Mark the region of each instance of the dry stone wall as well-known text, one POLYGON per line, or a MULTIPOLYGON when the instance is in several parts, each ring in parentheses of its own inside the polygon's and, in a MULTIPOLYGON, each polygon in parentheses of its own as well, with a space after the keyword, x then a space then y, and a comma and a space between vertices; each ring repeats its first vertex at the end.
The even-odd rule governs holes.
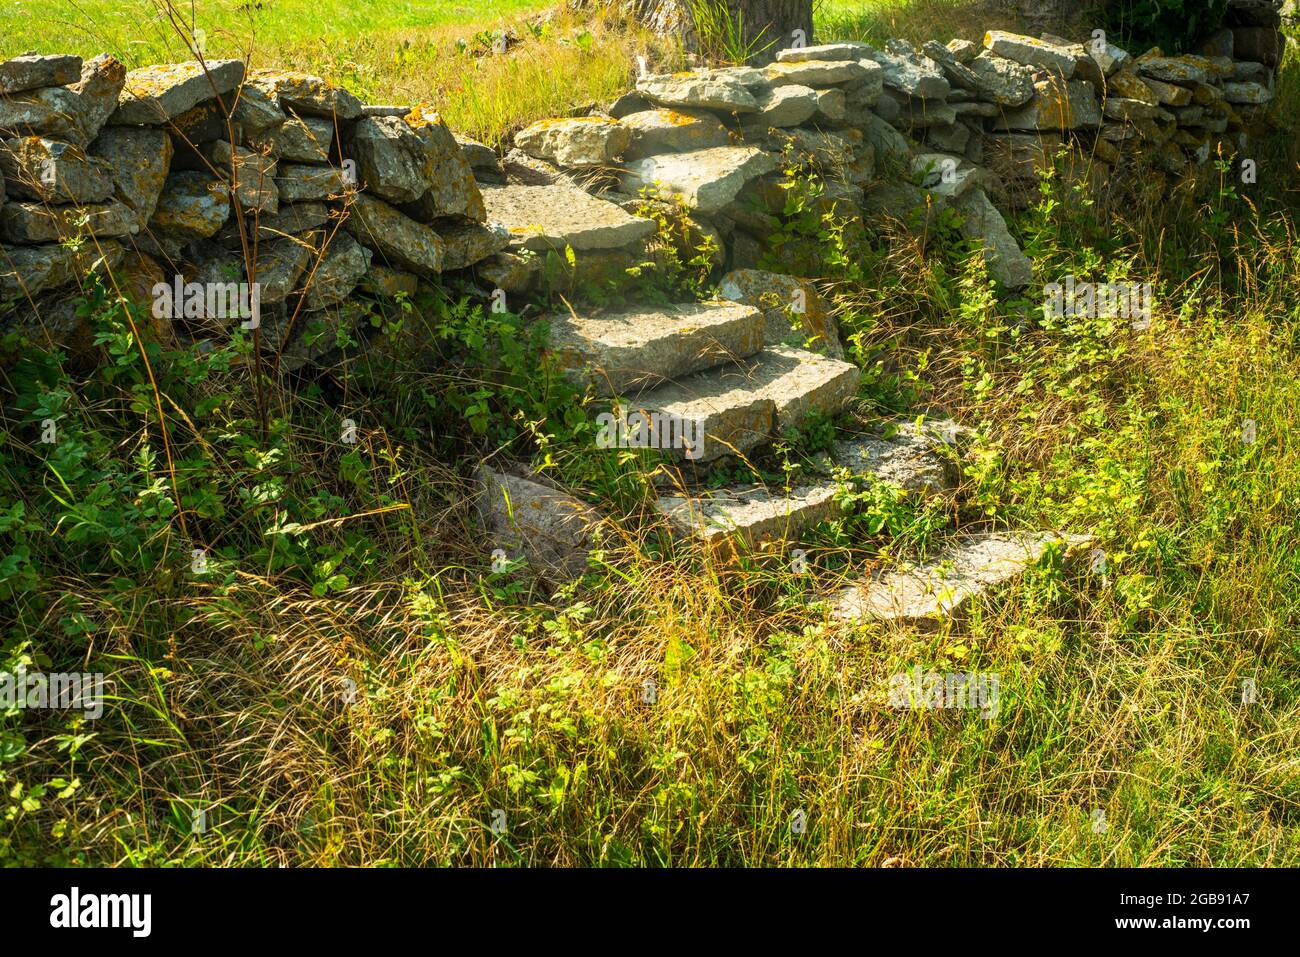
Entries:
POLYGON ((432 107, 369 105, 317 76, 247 68, 238 60, 173 64, 128 71, 112 57, 24 56, 0 64, 0 313, 75 352, 89 348, 74 302, 87 273, 95 270, 150 309, 160 335, 194 338, 228 335, 234 321, 254 329, 285 370, 329 361, 335 330, 353 327, 370 302, 462 276, 517 296, 537 285, 547 251, 570 252, 580 277, 619 277, 643 257, 655 224, 643 215, 648 198, 686 207, 692 236, 713 240, 723 296, 758 305, 811 295, 805 330, 832 356, 842 355, 833 318, 807 284, 758 269, 784 204, 783 169, 793 156, 810 162, 826 183, 823 203, 851 222, 956 208, 965 234, 981 242, 992 275, 1010 290, 1028 285, 1032 269, 1002 215, 1030 196, 1038 171, 1065 155, 1065 169, 1103 191, 1138 169, 1145 189, 1164 190, 1221 154, 1248 155, 1250 137, 1272 125, 1274 76, 1283 50, 1278 7, 1266 0, 1233 0, 1225 26, 1198 56, 1124 51, 1096 35, 1076 39, 989 32, 980 43, 837 43, 780 49, 771 64, 642 75, 625 95, 588 115, 548 119, 518 132, 505 155, 454 134, 432 107))

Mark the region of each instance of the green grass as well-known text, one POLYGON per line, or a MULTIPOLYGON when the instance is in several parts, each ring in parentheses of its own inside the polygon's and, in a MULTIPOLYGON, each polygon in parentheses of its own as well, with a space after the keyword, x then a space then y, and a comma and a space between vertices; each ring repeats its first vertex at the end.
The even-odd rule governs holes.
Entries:
POLYGON ((560 7, 548 24, 533 26, 537 13, 551 5, 537 0, 491 0, 483 4, 428 2, 378 4, 325 0, 265 0, 250 13, 242 0, 201 0, 193 5, 162 0, 38 0, 0 9, 0 57, 29 51, 77 53, 87 57, 109 51, 131 67, 194 58, 187 46, 194 26, 205 31, 207 57, 242 57, 254 66, 303 70, 342 84, 369 102, 434 104, 454 128, 492 144, 534 119, 565 113, 578 105, 608 101, 628 87, 639 53, 672 67, 681 61, 672 43, 647 35, 620 20, 615 10, 597 17, 569 16, 560 7), (493 34, 508 29, 513 39, 505 55, 492 52, 493 34))
MULTIPOLYGON (((443 26, 473 24, 476 29, 492 28, 495 23, 545 8, 545 0, 409 0, 391 3, 361 3, 338 0, 203 0, 193 5, 194 19, 189 2, 175 4, 186 27, 201 27, 207 34, 209 56, 242 55, 253 36, 260 47, 270 49, 322 39, 328 43, 362 35, 377 37, 392 33, 411 33, 443 26)), ((43 52, 113 53, 133 66, 183 57, 183 46, 176 39, 163 0, 13 0, 0 11, 0 57, 32 50, 43 52)))
MULTIPOLYGON (((555 380, 517 318, 426 296, 404 314, 375 318, 399 360, 428 349, 434 372, 397 362, 258 396, 240 342, 203 356, 151 343, 160 401, 113 299, 90 303, 104 353, 94 370, 33 348, 0 379, 0 598, 7 610, 0 666, 25 654, 48 668, 107 670, 114 698, 98 722, 50 712, 0 715, 0 863, 189 864, 1300 866, 1300 334, 1296 136, 1288 129, 1251 148, 1262 172, 1258 188, 1235 187, 1229 172, 1103 208, 1053 178, 1014 226, 1034 257, 1037 275, 1027 299, 993 300, 979 258, 941 236, 925 247, 884 227, 808 266, 830 280, 865 380, 857 415, 931 402, 976 429, 959 510, 898 505, 883 491, 865 520, 828 523, 808 541, 812 577, 794 577, 780 555, 723 556, 665 545, 645 516, 649 485, 635 462, 591 454, 591 405, 555 380), (933 631, 833 625, 817 600, 845 577, 937 544, 957 527, 1087 530, 1110 557, 1106 578, 1046 566, 960 623, 933 631), (519 570, 497 574, 468 504, 468 471, 482 455, 504 451, 564 475, 618 520, 600 565, 577 586, 552 591, 519 570), (1065 275, 1153 282, 1159 302, 1149 331, 1102 319, 1044 323, 1031 290, 1065 275), (1000 713, 890 709, 889 677, 914 667, 998 673, 1000 713), (43 418, 56 418, 62 439, 52 448, 36 440, 43 418), (343 416, 362 424, 355 448, 337 441, 343 416), (208 549, 210 572, 189 574, 195 543, 208 549), (209 832, 192 835, 190 811, 209 808, 209 832), (1242 703, 1242 680, 1254 679, 1258 700, 1242 703), (1240 441, 1244 419, 1255 420, 1257 441, 1240 441)), ((1278 85, 1291 117, 1300 93, 1294 50, 1278 85)))

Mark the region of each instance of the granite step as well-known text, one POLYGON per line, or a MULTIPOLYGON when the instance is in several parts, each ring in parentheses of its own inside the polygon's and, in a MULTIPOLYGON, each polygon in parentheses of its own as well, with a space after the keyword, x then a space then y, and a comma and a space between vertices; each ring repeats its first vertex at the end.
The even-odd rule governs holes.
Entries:
POLYGON ((903 564, 884 570, 857 584, 844 588, 831 597, 832 617, 841 621, 871 620, 901 625, 932 627, 959 615, 970 602, 1018 580, 1043 558, 1051 546, 1059 546, 1069 558, 1093 540, 1091 536, 1037 531, 1033 532, 986 532, 958 535, 939 556, 919 564, 903 564))
MULTIPOLYGON (((735 486, 719 490, 679 491, 659 496, 655 507, 666 517, 675 532, 711 543, 733 535, 751 546, 778 539, 795 540, 808 527, 840 515, 840 508, 834 500, 839 483, 828 480, 788 489, 771 489, 763 485, 735 486)), ((965 430, 948 420, 899 419, 884 420, 869 433, 835 441, 828 451, 815 457, 816 467, 827 475, 840 469, 898 486, 908 499, 935 495, 954 499, 958 481, 957 465, 938 450, 941 445, 954 445, 965 430)))
POLYGON ((702 437, 701 445, 683 457, 705 463, 730 453, 745 454, 800 423, 814 410, 832 416, 855 394, 861 371, 855 365, 794 347, 776 346, 764 349, 748 359, 719 366, 643 392, 633 401, 631 410, 689 421, 702 437))
POLYGON ((752 547, 770 541, 795 539, 803 529, 836 516, 840 512, 835 497, 837 486, 833 481, 788 490, 772 489, 759 485, 704 491, 692 494, 683 493, 660 495, 656 501, 656 508, 668 521, 674 532, 683 537, 694 537, 713 546, 734 537, 752 547))
POLYGON ((555 314, 549 317, 551 345, 561 364, 576 380, 592 385, 600 395, 624 395, 728 362, 748 358, 763 349, 766 321, 760 309, 736 302, 708 302, 651 307, 639 307, 602 315, 555 314))

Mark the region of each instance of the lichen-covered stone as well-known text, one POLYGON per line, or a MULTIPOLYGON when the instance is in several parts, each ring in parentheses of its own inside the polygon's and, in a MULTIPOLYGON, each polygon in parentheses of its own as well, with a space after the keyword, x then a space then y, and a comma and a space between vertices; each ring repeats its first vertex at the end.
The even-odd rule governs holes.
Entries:
POLYGON ((840 359, 844 356, 831 306, 809 280, 758 269, 736 269, 723 276, 719 283, 718 292, 722 298, 756 307, 763 313, 765 321, 765 341, 767 345, 795 344, 840 359))
POLYGON ((14 198, 37 200, 49 203, 98 203, 108 199, 113 193, 112 169, 106 162, 69 143, 38 137, 10 138, 0 143, 0 173, 4 177, 9 195, 14 198))
POLYGON ((1013 108, 1022 106, 1031 100, 1035 93, 1033 71, 1024 65, 983 52, 965 64, 976 79, 974 89, 980 96, 999 105, 1013 108))
POLYGON ((1023 65, 1051 70, 1063 79, 1070 79, 1074 74, 1076 66, 1076 56, 1068 49, 1028 36, 1013 34, 998 30, 993 30, 986 33, 983 40, 984 46, 992 53, 1023 65))
POLYGON ((282 302, 294 291, 314 257, 312 248, 304 242, 287 238, 258 244, 256 261, 255 280, 260 286, 260 302, 266 306, 282 302))
POLYGON ((556 580, 570 579, 581 575, 587 567, 589 552, 598 545, 600 515, 574 497, 540 482, 483 467, 478 470, 475 506, 491 545, 503 549, 511 561, 523 561, 533 574, 556 580))
POLYGON ((598 116, 542 120, 527 127, 515 134, 515 145, 529 155, 553 162, 563 167, 574 167, 607 165, 623 154, 631 142, 633 132, 616 119, 598 116))
POLYGON ((757 112, 758 104, 750 89, 737 79, 717 71, 695 71, 683 73, 647 76, 637 80, 636 91, 661 106, 719 110, 737 113, 757 112))
POLYGON ((444 245, 443 271, 467 268, 503 250, 510 244, 511 236, 506 228, 498 224, 485 224, 470 222, 449 224, 440 227, 439 233, 444 245))
POLYGON ((996 209, 982 189, 977 187, 966 192, 951 203, 964 217, 959 231, 966 238, 979 241, 991 275, 1010 289, 1021 289, 1028 285, 1033 277, 1032 264, 1011 235, 1002 214, 996 209))
POLYGON ((126 81, 127 71, 117 59, 107 54, 102 54, 85 63, 80 71, 80 79, 69 88, 77 94, 80 108, 80 128, 81 142, 88 143, 95 138, 116 110, 126 81))
POLYGON ((479 222, 484 221, 486 214, 482 196, 472 170, 460 145, 438 112, 426 107, 416 107, 404 119, 424 143, 429 169, 429 189, 407 210, 425 222, 444 216, 458 217, 479 222))
POLYGON ((44 87, 65 86, 78 80, 82 64, 82 58, 74 55, 49 55, 28 54, 0 62, 0 95, 6 96, 44 87))
POLYGON ((88 142, 81 128, 81 102, 77 94, 67 87, 51 87, 0 98, 0 134, 7 136, 47 136, 67 140, 82 147, 88 142))
POLYGON ((1067 130, 1101 126, 1102 114, 1090 85, 1079 81, 1044 80, 1035 83, 1035 96, 1029 103, 1019 109, 1006 111, 994 124, 994 130, 1035 130, 1044 129, 1067 130))
POLYGON ((349 158, 356 160, 359 183, 371 194, 394 204, 410 203, 420 198, 429 188, 429 177, 433 166, 424 141, 399 117, 363 117, 354 124, 349 142, 349 158))
POLYGON ((281 163, 277 168, 275 181, 280 201, 284 203, 319 202, 338 196, 344 192, 345 184, 340 170, 334 167, 303 164, 281 163))
POLYGON ((361 103, 352 93, 317 76, 299 72, 269 69, 252 71, 245 86, 259 90, 283 111, 341 121, 351 121, 361 116, 361 103))
POLYGON ((543 251, 552 250, 562 251, 567 247, 577 250, 618 249, 636 246, 656 230, 651 220, 630 215, 615 204, 595 197, 575 187, 557 184, 550 186, 520 186, 488 187, 482 190, 489 221, 502 224, 520 248, 543 251))
POLYGON ((116 240, 106 240, 97 244, 84 244, 75 248, 68 245, 16 246, 0 246, 0 302, 31 298, 43 292, 77 282, 93 269, 102 275, 116 267, 123 255, 123 247, 116 240))
POLYGON ((308 275, 304 277, 303 308, 309 311, 314 311, 342 302, 354 289, 371 264, 373 256, 372 250, 360 244, 348 232, 336 231, 329 236, 326 244, 318 256, 313 259, 308 275))
POLYGON ((745 115, 745 124, 761 128, 797 126, 809 120, 817 112, 820 100, 818 90, 795 84, 788 84, 757 91, 758 113, 745 115))
POLYGON ((203 239, 213 236, 228 219, 231 207, 229 185, 204 173, 192 171, 178 171, 168 176, 150 222, 152 228, 182 239, 203 239))
POLYGON ((682 152, 724 145, 729 142, 727 129, 715 116, 707 112, 658 108, 629 114, 621 121, 631 132, 631 143, 623 153, 629 161, 664 152, 682 152))
POLYGON ((272 158, 242 147, 234 147, 226 140, 217 140, 205 149, 205 155, 214 171, 227 178, 234 190, 233 195, 241 209, 272 214, 278 212, 280 196, 275 177, 278 163, 272 158))
POLYGON ((294 116, 287 119, 268 136, 251 138, 249 142, 254 148, 269 148, 273 155, 282 161, 322 165, 330 163, 331 154, 336 148, 336 128, 332 120, 309 116, 300 117, 294 116))
POLYGON ((898 44, 884 51, 873 51, 867 56, 884 70, 883 81, 886 86, 908 95, 924 99, 943 99, 950 91, 950 83, 935 61, 928 57, 919 55, 907 44, 898 44))
POLYGON ((823 87, 864 81, 874 73, 872 60, 865 58, 843 61, 812 60, 797 62, 778 62, 764 68, 763 75, 773 86, 790 84, 811 87, 823 87))
POLYGON ((401 295, 409 297, 417 294, 419 283, 418 277, 411 273, 372 261, 359 283, 360 288, 376 296, 391 298, 401 295))
POLYGON ((40 202, 8 201, 0 209, 0 239, 10 243, 33 244, 63 242, 78 237, 91 238, 119 237, 129 235, 135 227, 132 212, 120 203, 113 200, 105 203, 89 203, 73 205, 53 206, 40 202))
POLYGON ((751 147, 715 147, 686 153, 657 155, 628 163, 622 179, 625 189, 632 193, 647 187, 656 188, 661 194, 681 199, 691 208, 705 214, 719 210, 733 200, 747 182, 776 168, 776 160, 771 154, 751 147))
POLYGON ((242 60, 211 60, 205 64, 197 61, 144 67, 127 73, 119 104, 111 119, 114 125, 161 125, 207 100, 231 94, 244 78, 245 67, 242 60))
POLYGON ((344 226, 360 244, 372 250, 390 265, 395 265, 427 278, 436 278, 442 271, 446 247, 437 232, 411 219, 381 200, 359 193, 348 208, 344 226))
POLYGON ((90 152, 108 165, 116 198, 133 211, 135 227, 142 229, 153 216, 167 177, 173 153, 172 142, 167 133, 157 128, 105 127, 91 144, 90 152))

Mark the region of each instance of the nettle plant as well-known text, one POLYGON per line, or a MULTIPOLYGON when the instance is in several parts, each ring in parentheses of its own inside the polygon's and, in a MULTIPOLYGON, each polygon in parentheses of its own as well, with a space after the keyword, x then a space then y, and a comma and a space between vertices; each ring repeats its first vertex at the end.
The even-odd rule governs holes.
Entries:
POLYGON ((636 214, 656 223, 656 231, 647 245, 647 259, 627 270, 628 277, 638 280, 638 296, 651 301, 666 302, 680 301, 683 297, 704 300, 710 291, 709 280, 722 252, 717 241, 691 220, 688 206, 682 198, 662 196, 654 187, 642 187, 636 214))
POLYGON ((777 217, 778 227, 767 238, 759 268, 810 278, 821 278, 859 282, 869 278, 881 254, 873 248, 860 221, 840 214, 823 178, 809 159, 788 148, 783 157, 783 179, 778 185, 784 192, 784 203, 777 217))

